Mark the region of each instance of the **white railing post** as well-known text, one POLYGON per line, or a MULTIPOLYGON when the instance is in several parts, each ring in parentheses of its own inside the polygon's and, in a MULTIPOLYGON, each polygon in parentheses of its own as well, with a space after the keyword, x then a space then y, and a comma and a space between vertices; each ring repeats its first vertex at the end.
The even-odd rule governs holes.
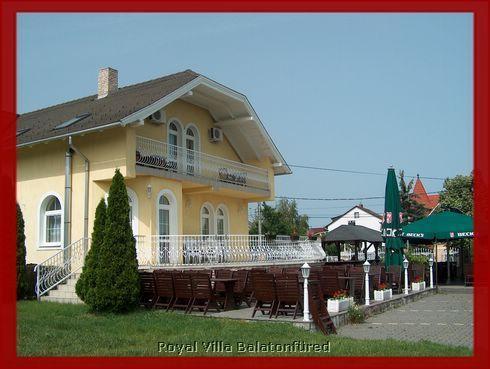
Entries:
POLYGON ((36 283, 35 290, 37 298, 37 301, 40 301, 39 284, 39 279, 40 281, 39 274, 40 274, 39 269, 39 265, 36 265, 35 269, 36 271, 36 283))

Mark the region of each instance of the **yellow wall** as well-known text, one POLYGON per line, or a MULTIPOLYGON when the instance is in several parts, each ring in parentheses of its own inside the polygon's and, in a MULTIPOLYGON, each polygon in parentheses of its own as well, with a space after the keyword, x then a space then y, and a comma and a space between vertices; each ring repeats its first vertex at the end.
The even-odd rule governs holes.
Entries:
MULTIPOLYGON (((213 121, 208 111, 195 105, 179 100, 170 103, 165 109, 168 124, 173 119, 177 119, 181 124, 183 131, 191 123, 198 127, 200 147, 195 149, 207 154, 224 158, 235 161, 241 162, 237 154, 225 136, 223 142, 211 143, 208 138, 208 131, 213 125, 213 121)), ((150 138, 164 142, 167 142, 167 124, 158 125, 147 122, 144 125, 136 128, 136 134, 145 137, 150 138)), ((185 147, 185 142, 181 144, 185 147)))
MULTIPOLYGON (((45 194, 52 192, 57 194, 64 210, 65 174, 65 154, 68 144, 66 140, 59 140, 51 142, 17 149, 17 199, 21 207, 25 222, 27 261, 31 263, 37 263, 58 252, 60 248, 39 248, 40 233, 39 226, 39 208, 45 194)), ((73 143, 90 161, 89 204, 89 237, 91 233, 95 209, 99 200, 104 194, 107 188, 101 188, 100 184, 94 181, 109 180, 114 174, 115 168, 120 168, 122 174, 126 176, 126 131, 122 128, 115 128, 106 131, 88 134, 84 136, 73 137, 73 143)), ((84 202, 85 175, 84 168, 84 161, 74 152, 72 166, 72 223, 71 242, 75 241, 83 237, 84 202)))
MULTIPOLYGON (((166 125, 155 125, 147 122, 144 126, 134 127, 120 127, 73 137, 73 143, 90 161, 89 204, 89 221, 88 234, 91 236, 96 206, 108 191, 115 168, 119 168, 126 179, 126 185, 138 195, 138 234, 149 237, 158 233, 156 209, 157 194, 164 189, 171 190, 175 197, 177 226, 175 234, 200 234, 200 212, 203 204, 208 201, 215 210, 221 203, 228 209, 228 230, 230 234, 248 234, 248 201, 266 200, 266 198, 246 199, 234 198, 233 191, 225 190, 203 193, 186 194, 182 182, 153 176, 136 176, 135 170, 136 134, 166 142, 166 125), (148 186, 152 189, 150 199, 147 195, 148 186)), ((17 197, 24 215, 27 252, 27 262, 32 263, 39 263, 60 250, 60 248, 39 248, 39 207, 44 195, 49 192, 57 193, 64 209, 65 154, 67 147, 67 140, 57 140, 52 142, 17 149, 17 197)), ((199 130, 200 146, 195 149, 209 154, 240 162, 240 159, 225 137, 223 142, 212 144, 207 138, 208 130, 213 124, 212 118, 206 110, 178 99, 165 108, 168 122, 171 118, 178 118, 184 130, 189 123, 193 123, 199 130)), ((72 224, 71 241, 73 242, 83 237, 84 200, 84 187, 85 181, 84 162, 78 154, 74 153, 72 169, 72 224)), ((265 160, 248 163, 268 170, 272 199, 274 195, 274 177, 270 160, 265 160)))

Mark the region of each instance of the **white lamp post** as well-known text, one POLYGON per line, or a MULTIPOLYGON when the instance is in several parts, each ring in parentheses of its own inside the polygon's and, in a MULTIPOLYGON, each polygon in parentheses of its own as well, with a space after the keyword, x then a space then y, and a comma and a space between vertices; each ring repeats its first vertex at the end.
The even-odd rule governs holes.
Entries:
POLYGON ((434 261, 432 257, 432 255, 429 260, 430 274, 430 288, 433 288, 433 265, 434 261))
POLYGON ((310 321, 309 310, 309 306, 308 285, 308 280, 310 273, 310 266, 306 263, 305 262, 301 268, 301 272, 304 279, 304 299, 303 304, 304 316, 303 320, 304 322, 308 322, 310 321))
POLYGON ((403 263, 404 271, 404 276, 405 284, 404 282, 405 288, 405 295, 408 295, 408 269, 409 263, 405 255, 404 257, 403 263))
POLYGON ((363 264, 363 268, 365 273, 365 305, 370 305, 369 288, 369 278, 370 264, 367 259, 363 264))

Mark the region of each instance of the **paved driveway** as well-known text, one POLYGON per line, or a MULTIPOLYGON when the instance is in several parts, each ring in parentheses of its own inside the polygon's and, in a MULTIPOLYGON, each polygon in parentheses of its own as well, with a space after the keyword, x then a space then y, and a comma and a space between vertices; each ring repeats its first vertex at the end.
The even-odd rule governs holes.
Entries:
POLYGON ((457 288, 448 288, 437 294, 429 296, 417 301, 409 303, 400 307, 369 318, 362 324, 341 326, 338 330, 338 334, 355 338, 370 339, 385 339, 389 338, 412 341, 426 340, 448 345, 473 347, 473 297, 472 288, 465 289, 461 287, 457 288))

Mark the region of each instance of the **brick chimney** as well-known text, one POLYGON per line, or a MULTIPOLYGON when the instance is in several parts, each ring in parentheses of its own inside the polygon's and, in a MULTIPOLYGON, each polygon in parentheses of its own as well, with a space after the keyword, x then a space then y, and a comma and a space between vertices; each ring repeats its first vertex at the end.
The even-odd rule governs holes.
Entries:
POLYGON ((103 98, 114 92, 118 90, 118 70, 108 67, 107 68, 103 68, 99 70, 98 81, 98 99, 103 98))

